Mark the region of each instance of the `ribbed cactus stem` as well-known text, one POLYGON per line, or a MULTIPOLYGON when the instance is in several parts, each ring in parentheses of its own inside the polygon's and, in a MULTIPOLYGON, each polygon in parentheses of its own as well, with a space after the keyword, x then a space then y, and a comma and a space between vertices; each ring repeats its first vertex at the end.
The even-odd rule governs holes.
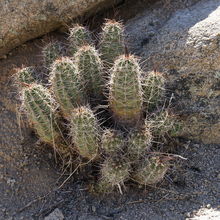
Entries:
POLYGON ((161 181, 164 177, 169 168, 169 163, 166 157, 154 156, 147 159, 147 160, 137 165, 139 167, 135 171, 133 175, 133 180, 142 185, 152 185, 156 184, 161 181))
POLYGON ((31 85, 31 86, 24 89, 23 92, 23 104, 27 112, 28 118, 32 124, 36 131, 39 137, 42 141, 47 143, 53 145, 59 136, 59 135, 56 129, 55 122, 55 114, 54 112, 55 110, 52 99, 48 91, 40 85, 34 84, 31 85))
POLYGON ((98 156, 98 152, 100 145, 100 135, 101 129, 97 120, 94 114, 90 108, 86 107, 82 107, 78 108, 75 108, 71 116, 70 127, 70 133, 72 137, 72 140, 79 154, 83 157, 88 159, 89 160, 93 160, 97 158, 98 156))
POLYGON ((80 75, 77 67, 70 58, 64 57, 54 62, 52 67, 52 71, 50 75, 50 79, 52 87, 52 90, 58 103, 60 104, 61 110, 65 118, 71 117, 71 113, 74 107, 77 107, 85 103, 86 95, 85 96, 83 81, 80 75))
POLYGON ((165 88, 164 85, 165 81, 164 77, 161 73, 154 71, 152 71, 148 73, 148 74, 143 80, 143 87, 144 101, 146 104, 148 112, 154 110, 157 105, 161 102, 162 98, 164 95, 165 88))
POLYGON ((56 42, 51 42, 46 45, 43 49, 42 53, 43 53, 44 62, 46 66, 46 67, 50 68, 53 62, 57 59, 62 56, 62 47, 60 42, 54 41, 56 42))
POLYGON ((122 24, 113 20, 109 20, 103 25, 101 36, 100 43, 99 47, 102 59, 106 62, 111 66, 114 62, 116 58, 124 53, 124 28, 122 24))
POLYGON ((114 66, 111 73, 109 85, 109 102, 110 108, 116 120, 125 125, 134 125, 138 122, 141 117, 142 113, 142 105, 143 101, 142 94, 141 81, 140 76, 141 72, 136 58, 132 55, 126 56, 122 55, 115 62, 114 66))
POLYGON ((146 153, 149 151, 152 144, 152 135, 150 129, 147 127, 145 127, 141 130, 139 130, 131 131, 128 140, 128 154, 131 161, 135 162, 142 158, 146 157, 146 153))
POLYGON ((21 69, 16 75, 16 79, 18 82, 18 83, 22 85, 23 84, 30 84, 35 82, 35 80, 33 76, 34 72, 35 72, 34 67, 28 67, 21 69))
POLYGON ((112 187, 118 187, 120 192, 122 193, 121 186, 123 186, 125 181, 129 178, 130 165, 129 162, 119 156, 117 157, 119 158, 114 157, 110 157, 105 160, 101 167, 101 184, 106 183, 103 185, 107 186, 112 187))
POLYGON ((122 135, 118 134, 115 130, 107 129, 103 132, 102 139, 102 148, 105 154, 110 155, 112 155, 118 152, 122 151, 123 145, 124 147, 125 142, 122 135))
POLYGON ((91 33, 84 27, 77 24, 72 28, 70 29, 69 38, 69 48, 71 55, 74 55, 78 48, 84 45, 87 45, 92 43, 91 33))
POLYGON ((75 60, 78 67, 81 75, 82 75, 86 85, 86 90, 90 97, 99 98, 101 97, 103 88, 102 64, 102 63, 98 53, 94 47, 88 45, 80 48, 79 49, 75 55, 75 60))

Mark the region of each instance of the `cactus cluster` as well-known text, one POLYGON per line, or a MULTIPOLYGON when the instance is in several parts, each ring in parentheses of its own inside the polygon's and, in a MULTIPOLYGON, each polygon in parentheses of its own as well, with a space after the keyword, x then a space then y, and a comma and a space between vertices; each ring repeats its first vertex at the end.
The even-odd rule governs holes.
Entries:
POLYGON ((31 74, 31 68, 25 68, 18 73, 17 81, 26 84, 21 88, 23 104, 30 122, 42 142, 55 147, 56 151, 64 158, 77 156, 81 158, 80 163, 86 161, 82 164, 95 163, 100 168, 96 188, 99 192, 108 192, 117 187, 122 194, 122 188, 128 180, 132 180, 141 185, 149 185, 156 184, 163 179, 170 166, 168 157, 159 152, 155 152, 158 143, 166 138, 166 134, 171 136, 176 129, 173 116, 165 109, 160 106, 164 98, 165 80, 163 75, 154 71, 145 74, 141 69, 138 58, 130 54, 124 54, 124 26, 119 22, 108 20, 103 26, 99 43, 95 44, 90 32, 84 27, 77 25, 70 29, 68 51, 69 56, 61 57, 59 45, 48 44, 43 51, 45 63, 50 70, 49 77, 49 84, 44 87, 36 83, 31 74), (98 110, 104 107, 103 111, 98 110), (61 129, 64 124, 65 128, 61 129))

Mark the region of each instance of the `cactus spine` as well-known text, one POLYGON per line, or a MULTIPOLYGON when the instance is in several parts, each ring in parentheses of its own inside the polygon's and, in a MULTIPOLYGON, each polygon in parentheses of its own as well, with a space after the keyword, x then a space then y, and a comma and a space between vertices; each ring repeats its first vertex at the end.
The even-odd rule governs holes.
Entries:
POLYGON ((164 94, 165 88, 164 89, 164 84, 165 80, 162 74, 158 72, 152 71, 153 72, 149 72, 145 79, 143 81, 143 89, 144 101, 146 102, 147 108, 148 111, 152 111, 160 102, 164 94))
POLYGON ((100 49, 101 57, 101 58, 111 66, 114 62, 116 58, 124 53, 124 28, 122 24, 113 20, 108 20, 104 25, 102 29, 100 44, 99 49, 100 49))
POLYGON ((30 84, 35 82, 35 79, 33 78, 33 74, 35 70, 34 71, 34 67, 27 67, 22 69, 16 74, 16 78, 17 80, 21 85, 22 83, 26 84, 30 84))
POLYGON ((130 55, 126 56, 123 55, 116 60, 111 74, 109 86, 109 102, 110 108, 113 114, 116 119, 123 124, 128 125, 133 125, 137 123, 141 117, 142 111, 142 102, 143 104, 142 92, 140 76, 140 68, 137 61, 135 57, 130 55))
POLYGON ((44 62, 46 65, 46 66, 50 68, 53 62, 57 59, 62 56, 62 47, 60 43, 58 42, 51 42, 47 44, 43 49, 43 54, 44 62))
POLYGON ((101 179, 100 183, 107 188, 114 187, 118 187, 120 192, 122 193, 121 186, 123 186, 125 181, 129 178, 130 165, 127 160, 122 157, 118 156, 114 157, 110 157, 106 159, 102 165, 101 170, 101 179))
POLYGON ((163 137, 167 134, 175 136, 179 129, 179 124, 175 122, 175 118, 167 111, 169 110, 166 110, 162 111, 158 114, 154 114, 149 120, 148 117, 145 121, 146 126, 149 125, 147 126, 151 127, 152 132, 155 137, 163 137))
POLYGON ((152 143, 152 135, 149 128, 147 127, 146 127, 140 131, 136 130, 131 132, 128 141, 128 154, 131 161, 136 162, 141 158, 146 157, 147 150, 148 152, 150 148, 152 143))
POLYGON ((84 45, 87 45, 92 43, 92 40, 90 32, 84 27, 79 25, 75 25, 74 27, 70 29, 69 39, 70 45, 69 43, 69 48, 71 55, 74 55, 78 48, 84 45))
POLYGON ((54 106, 52 102, 52 99, 48 91, 40 85, 34 84, 33 84, 29 87, 24 89, 23 92, 23 102, 24 106, 27 111, 30 120, 37 132, 37 133, 42 141, 52 145, 59 136, 59 135, 56 129, 55 122, 55 110, 54 106))
POLYGON ((103 133, 102 138, 102 149, 103 149, 105 154, 110 155, 112 155, 118 152, 122 151, 122 149, 125 143, 123 139, 123 136, 116 133, 118 132, 115 131, 110 129, 106 129, 103 133))
POLYGON ((158 156, 154 156, 149 158, 147 159, 149 160, 144 161, 138 165, 138 167, 136 171, 134 172, 133 179, 135 181, 142 185, 151 185, 156 184, 161 181, 169 168, 169 164, 164 157, 162 160, 162 158, 158 156))
POLYGON ((87 94, 88 94, 92 97, 96 98, 100 98, 102 94, 103 85, 102 74, 102 63, 100 58, 99 57, 98 53, 94 47, 90 46, 84 46, 80 48, 79 49, 75 55, 75 60, 80 72, 84 79, 86 86, 87 94))
POLYGON ((98 156, 98 152, 100 144, 100 128, 97 120, 93 112, 87 107, 78 107, 80 108, 75 108, 72 113, 71 118, 70 127, 71 125, 70 131, 72 138, 74 144, 77 149, 77 150, 81 156, 90 160, 96 159, 98 156))
POLYGON ((85 103, 85 95, 82 82, 77 66, 68 58, 62 58, 60 59, 55 61, 52 67, 52 71, 50 77, 53 92, 55 96, 57 101, 59 102, 62 112, 65 117, 70 117, 73 108, 85 103))

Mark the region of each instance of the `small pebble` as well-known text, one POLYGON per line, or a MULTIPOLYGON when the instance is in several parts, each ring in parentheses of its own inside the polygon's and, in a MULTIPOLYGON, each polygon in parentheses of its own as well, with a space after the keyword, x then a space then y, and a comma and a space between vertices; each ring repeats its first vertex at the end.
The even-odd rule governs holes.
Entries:
POLYGON ((211 208, 211 204, 207 204, 206 206, 209 210, 211 208))
POLYGON ((96 207, 94 206, 90 207, 92 208, 92 212, 96 213, 94 212, 96 212, 96 207))
POLYGON ((186 217, 190 218, 191 217, 191 213, 187 212, 189 213, 186 213, 186 217))

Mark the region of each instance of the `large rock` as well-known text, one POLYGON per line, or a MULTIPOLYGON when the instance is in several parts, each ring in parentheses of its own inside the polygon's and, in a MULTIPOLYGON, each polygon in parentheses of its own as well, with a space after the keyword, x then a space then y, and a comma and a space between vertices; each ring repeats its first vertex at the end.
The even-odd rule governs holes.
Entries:
POLYGON ((177 109, 183 121, 184 128, 181 134, 187 137, 207 143, 220 143, 220 0, 203 0, 187 8, 176 11, 173 15, 168 18, 164 18, 164 13, 161 9, 148 11, 135 19, 131 20, 127 25, 127 33, 130 44, 138 55, 144 56, 147 70, 157 69, 166 73, 168 80, 168 88, 172 90, 175 96, 177 109))
POLYGON ((8 1, 0 1, 0 57, 15 47, 25 42, 26 41, 40 36, 56 29, 63 25, 72 19, 85 14, 86 13, 88 14, 95 13, 101 9, 119 1, 111 0, 44 0, 38 1, 18 0, 12 0, 8 1))

